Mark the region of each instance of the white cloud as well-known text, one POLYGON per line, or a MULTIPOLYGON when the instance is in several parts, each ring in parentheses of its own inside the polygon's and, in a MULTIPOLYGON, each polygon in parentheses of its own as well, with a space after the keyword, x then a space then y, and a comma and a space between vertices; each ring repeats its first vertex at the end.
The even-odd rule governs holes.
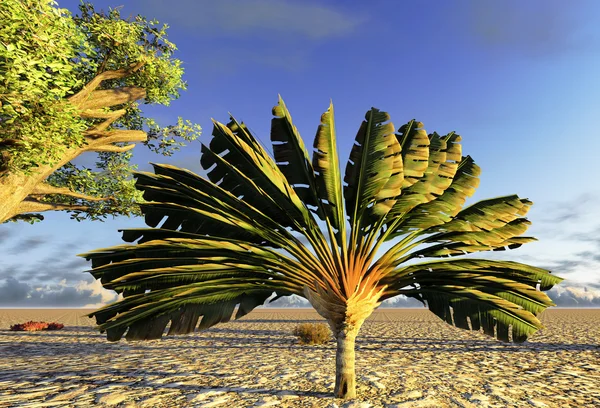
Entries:
POLYGON ((84 281, 79 281, 73 284, 69 284, 65 278, 57 283, 43 284, 34 284, 20 281, 12 277, 4 279, 0 279, 0 307, 71 307, 75 308, 84 307, 95 308, 116 301, 118 298, 114 292, 102 288, 99 281, 88 282, 84 281))
MULTIPOLYGON (((600 299, 600 290, 589 289, 586 287, 582 288, 576 287, 565 287, 564 291, 568 292, 575 297, 587 301, 593 301, 596 299, 600 299)), ((556 288, 559 290, 562 288, 558 287, 556 288)))
POLYGON ((554 286, 551 290, 547 292, 548 296, 556 303, 558 307, 600 307, 600 291, 586 286, 567 286, 563 287, 559 286, 554 286))
POLYGON ((492 0, 462 0, 465 10, 466 26, 475 39, 483 46, 489 49, 502 48, 510 52, 535 57, 560 54, 578 48, 591 46, 590 36, 586 35, 581 23, 585 8, 557 0, 545 0, 524 2, 517 0, 496 1, 492 0))
POLYGON ((99 308, 111 303, 122 299, 122 293, 115 297, 115 292, 107 289, 103 288, 100 279, 90 282, 82 281, 78 282, 75 286, 76 289, 81 292, 86 291, 90 292, 90 296, 95 298, 99 298, 100 300, 94 303, 89 303, 82 306, 84 308, 99 308))
POLYGON ((193 29, 195 34, 212 35, 246 35, 250 33, 265 33, 281 35, 292 34, 315 40, 344 35, 351 32, 364 21, 363 17, 349 14, 335 7, 328 6, 320 2, 273 0, 179 0, 176 8, 171 1, 161 0, 146 0, 136 5, 136 11, 156 18, 174 27, 184 27, 193 29))

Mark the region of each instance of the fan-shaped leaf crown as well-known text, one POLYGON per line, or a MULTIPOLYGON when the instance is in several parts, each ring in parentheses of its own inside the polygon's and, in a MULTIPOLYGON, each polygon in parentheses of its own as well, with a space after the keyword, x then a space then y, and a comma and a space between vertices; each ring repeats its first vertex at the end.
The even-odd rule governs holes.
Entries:
POLYGON ((201 166, 207 171, 207 179, 175 166, 154 164, 154 173, 136 172, 136 187, 144 192, 145 203, 139 204, 150 228, 124 230, 123 240, 137 243, 92 251, 81 255, 92 260, 92 276, 101 280, 104 287, 122 294, 124 298, 91 314, 112 341, 120 339, 127 331, 127 339, 159 338, 170 323, 169 333, 187 333, 229 320, 237 306, 236 319, 246 314, 276 292, 277 297, 294 294, 306 297, 335 330, 347 324, 358 326, 383 300, 399 294, 416 298, 446 322, 462 329, 478 330, 503 340, 523 341, 542 325, 536 316, 553 303, 543 291, 563 280, 542 269, 515 262, 454 257, 481 251, 513 249, 535 238, 523 236, 530 222, 524 217, 532 203, 515 195, 492 198, 462 208, 478 186, 480 170, 471 157, 462 155, 461 137, 452 131, 446 135, 428 134, 420 121, 412 120, 396 129, 387 113, 372 107, 359 127, 342 180, 337 150, 333 103, 321 117, 311 152, 306 147, 282 98, 274 108, 271 126, 272 158, 246 125, 232 118, 227 125, 215 121, 211 143, 202 146, 201 166), (406 266, 408 261, 424 257, 445 258, 406 266), (393 239, 395 243, 384 251, 383 244, 393 239))

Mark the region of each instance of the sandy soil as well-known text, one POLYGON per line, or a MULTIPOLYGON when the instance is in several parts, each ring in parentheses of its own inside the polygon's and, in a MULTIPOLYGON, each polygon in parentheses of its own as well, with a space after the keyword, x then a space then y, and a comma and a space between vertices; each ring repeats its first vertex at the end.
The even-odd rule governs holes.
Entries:
POLYGON ((0 407, 78 407, 101 406, 139 407, 224 407, 231 408, 255 406, 310 407, 600 407, 600 310, 551 309, 541 315, 545 327, 523 345, 506 344, 449 326, 426 310, 379 310, 365 323, 357 341, 357 371, 359 399, 348 403, 333 398, 335 347, 333 342, 320 346, 299 346, 290 331, 300 322, 323 320, 312 310, 260 309, 240 320, 217 326, 207 331, 186 336, 173 336, 150 342, 110 343, 93 329, 94 321, 83 316, 85 310, 0 310, 0 407), (59 321, 67 326, 61 331, 28 333, 8 331, 9 325, 28 320, 59 321))

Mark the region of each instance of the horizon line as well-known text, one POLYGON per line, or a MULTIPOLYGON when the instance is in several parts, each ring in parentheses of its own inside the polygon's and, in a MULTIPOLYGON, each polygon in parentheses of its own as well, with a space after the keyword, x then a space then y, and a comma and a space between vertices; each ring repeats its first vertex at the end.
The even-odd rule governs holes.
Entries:
MULTIPOLYGON (((98 310, 102 307, 61 307, 31 306, 18 307, 10 306, 0 306, 0 310, 33 310, 37 309, 50 310, 65 310, 69 309, 74 310, 98 310)), ((559 309, 600 309, 600 305, 596 306, 552 306, 544 310, 559 309)), ((316 310, 311 307, 263 307, 265 306, 254 309, 253 311, 257 309, 288 309, 293 310, 297 309, 316 310)), ((421 309, 430 310, 426 307, 422 307, 417 306, 413 307, 380 307, 374 310, 387 309, 421 309)))

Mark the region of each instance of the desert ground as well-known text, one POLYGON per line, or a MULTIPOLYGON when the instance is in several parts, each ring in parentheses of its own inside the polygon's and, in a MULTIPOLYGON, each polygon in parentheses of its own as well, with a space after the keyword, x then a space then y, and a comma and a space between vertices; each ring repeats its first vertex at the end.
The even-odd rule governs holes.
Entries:
POLYGON ((323 321, 314 311, 306 309, 259 309, 240 320, 219 325, 207 331, 146 342, 107 342, 104 335, 94 330, 94 321, 83 315, 90 311, 81 309, 28 310, 0 309, 0 407, 223 407, 232 408, 258 406, 305 407, 600 407, 600 309, 549 309, 540 316, 545 327, 523 344, 505 344, 478 334, 452 328, 425 309, 378 309, 365 324, 357 340, 356 362, 359 398, 349 402, 333 398, 335 351, 335 342, 317 346, 299 345, 291 332, 298 323, 323 321), (11 332, 8 326, 28 320, 56 321, 66 325, 61 331, 11 332))

